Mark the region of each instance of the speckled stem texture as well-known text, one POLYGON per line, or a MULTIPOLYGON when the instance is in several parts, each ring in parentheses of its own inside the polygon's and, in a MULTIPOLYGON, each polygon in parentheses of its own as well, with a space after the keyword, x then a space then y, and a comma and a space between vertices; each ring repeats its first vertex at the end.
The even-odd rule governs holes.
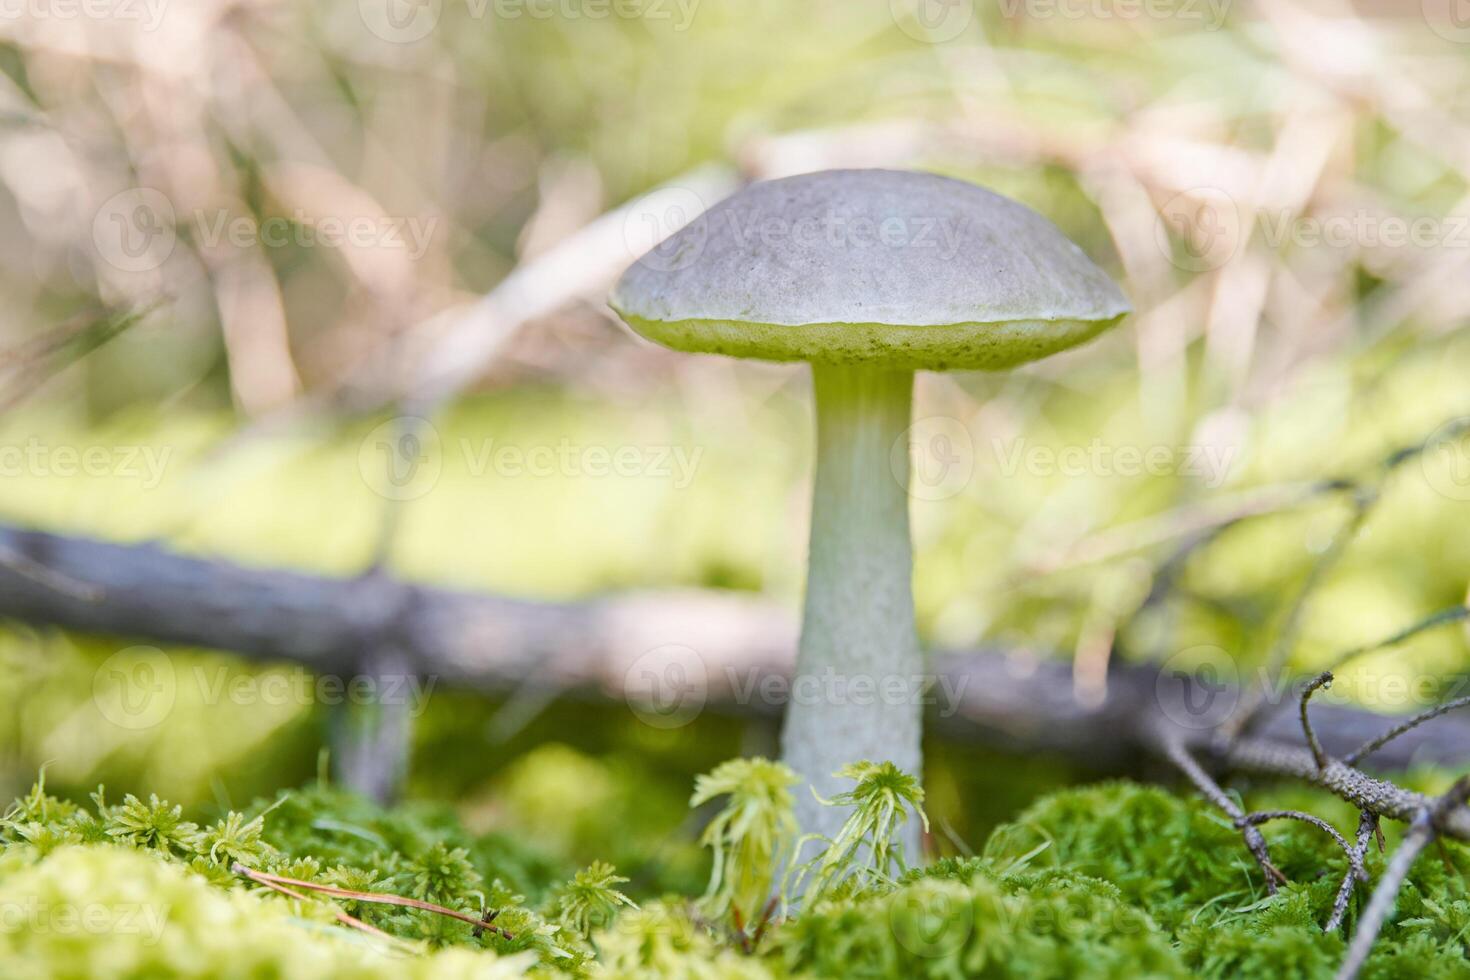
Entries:
MULTIPOLYGON (((796 669, 783 731, 783 759, 825 798, 850 787, 831 775, 843 765, 859 760, 890 761, 918 775, 921 763, 921 658, 914 625, 911 548, 908 512, 908 435, 913 372, 852 365, 813 365, 817 423, 817 455, 805 610, 796 669)), ((804 787, 797 792, 797 812, 803 831, 834 836, 846 815, 841 809, 819 805, 804 787)), ((911 862, 918 854, 919 827, 909 825, 901 842, 911 862)))

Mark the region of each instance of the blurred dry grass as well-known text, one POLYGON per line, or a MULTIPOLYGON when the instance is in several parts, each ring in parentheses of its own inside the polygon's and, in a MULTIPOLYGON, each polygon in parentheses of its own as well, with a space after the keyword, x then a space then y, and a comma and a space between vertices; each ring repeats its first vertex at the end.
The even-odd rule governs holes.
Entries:
POLYGON ((104 406, 139 398, 206 397, 226 381, 235 406, 250 417, 336 392, 355 404, 485 376, 499 346, 462 340, 553 315, 545 342, 516 344, 513 360, 571 375, 605 367, 600 309, 605 282, 640 247, 639 232, 574 240, 599 215, 668 179, 716 195, 724 180, 680 176, 701 163, 732 165, 751 178, 829 166, 923 166, 983 179, 1052 213, 1099 258, 1112 257, 1138 307, 1131 354, 1163 410, 1181 411, 1188 352, 1199 349, 1212 403, 1250 408, 1316 356, 1386 336, 1440 337, 1462 320, 1470 302, 1469 247, 1389 247, 1361 233, 1340 247, 1273 245, 1261 221, 1341 214, 1380 228, 1388 219, 1462 221, 1470 157, 1468 49, 1435 33, 1429 7, 1363 19, 1344 3, 1128 3, 1123 0, 1017 0, 971 14, 962 4, 699 2, 630 5, 373 1, 318 4, 97 0, 98 16, 63 16, 66 0, 30 0, 4 21, 0 228, 8 347, 16 348, 77 314, 161 302, 132 333, 62 384, 104 406), (472 299, 570 240, 580 245, 497 309, 472 299), (925 43, 917 13, 940 18, 943 43, 925 43), (412 29, 395 36, 382 17, 397 12, 412 29), (117 256, 129 241, 142 257, 117 256))

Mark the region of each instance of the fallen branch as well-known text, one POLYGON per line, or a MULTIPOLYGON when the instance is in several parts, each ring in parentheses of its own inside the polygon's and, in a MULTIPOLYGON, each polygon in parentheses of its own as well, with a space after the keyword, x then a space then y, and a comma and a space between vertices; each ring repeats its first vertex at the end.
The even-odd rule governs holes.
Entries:
POLYGON ((1358 881, 1366 883, 1368 879, 1364 864, 1369 842, 1376 839, 1382 852, 1384 844, 1378 816, 1363 810, 1359 817, 1359 823, 1352 853, 1354 865, 1344 877, 1334 901, 1331 915, 1324 927, 1324 932, 1330 932, 1339 928, 1345 916, 1354 888, 1358 881))
POLYGON ((1344 756, 1345 765, 1355 766, 1363 759, 1377 751, 1390 742, 1423 724, 1456 709, 1470 705, 1470 696, 1450 701, 1426 710, 1394 726, 1378 737, 1373 739, 1344 756))
MULTIPOLYGON (((1280 819, 1289 819, 1307 823, 1324 831, 1340 846, 1348 860, 1348 866, 1342 890, 1350 891, 1351 884, 1356 881, 1368 881, 1368 875, 1361 862, 1366 851, 1361 848, 1361 827, 1359 846, 1350 845, 1342 835, 1330 824, 1315 815, 1296 810, 1274 810, 1252 812, 1235 821, 1238 827, 1258 827, 1264 823, 1280 819)), ((1324 931, 1331 931, 1341 919, 1336 904, 1332 915, 1324 926, 1324 931)), ((1342 898, 1341 903, 1345 910, 1346 900, 1342 898)))
MULTIPOLYGON (((331 578, 183 556, 152 544, 128 545, 0 526, 0 548, 83 588, 54 588, 49 580, 0 562, 0 617, 168 645, 231 651, 254 660, 297 663, 327 675, 372 670, 371 653, 391 638, 402 667, 441 684, 483 692, 624 698, 657 651, 680 650, 695 673, 686 692, 706 711, 775 717, 783 700, 763 696, 771 681, 785 683, 795 648, 795 622, 788 610, 746 595, 695 591, 619 595, 575 603, 542 602, 434 588, 376 574, 357 579, 331 578)), ((934 726, 951 736, 1020 751, 1060 753, 1102 771, 1135 771, 1146 755, 1164 755, 1165 734, 1214 765, 1320 778, 1309 753, 1303 761, 1290 716, 1262 719, 1255 735, 1221 755, 1209 727, 1195 727, 1191 703, 1205 694, 1228 706, 1240 697, 1232 687, 1202 690, 1194 678, 1160 674, 1153 666, 1116 664, 1107 676, 1107 697, 1096 703, 1074 697, 1068 662, 992 649, 933 653, 934 726)), ((1385 771, 1414 763, 1470 765, 1470 718, 1448 717, 1408 732, 1378 750, 1373 758, 1385 771)), ((1371 712, 1333 705, 1314 708, 1315 726, 1326 752, 1341 757, 1378 737, 1391 722, 1371 712)))
POLYGON ((1449 791, 1436 800, 1430 801, 1414 816, 1410 829, 1390 861, 1363 914, 1343 962, 1336 976, 1336 980, 1355 980, 1366 961, 1372 946, 1395 903, 1398 894, 1416 858, 1437 836, 1445 832, 1444 824, 1455 813, 1464 814, 1463 805, 1470 796, 1470 777, 1462 777, 1449 791))
POLYGON ((1262 871, 1268 894, 1276 894, 1278 885, 1286 882, 1287 878, 1270 860, 1268 846, 1262 834, 1242 809, 1199 764, 1179 738, 1169 738, 1163 742, 1165 754, 1190 780, 1202 794, 1231 818, 1236 827, 1242 831, 1245 844, 1262 871))

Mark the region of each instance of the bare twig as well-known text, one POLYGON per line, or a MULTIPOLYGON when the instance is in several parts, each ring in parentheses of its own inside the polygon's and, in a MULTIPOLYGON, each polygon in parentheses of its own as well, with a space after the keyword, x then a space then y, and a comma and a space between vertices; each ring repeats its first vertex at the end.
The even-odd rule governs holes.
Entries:
POLYGON ((1416 815, 1398 850, 1393 855, 1362 916, 1344 959, 1336 975, 1336 980, 1355 980, 1371 952, 1373 944, 1392 910, 1398 895, 1417 857, 1443 829, 1443 824, 1470 796, 1470 776, 1461 777, 1447 793, 1422 808, 1416 815))
POLYGON ((480 924, 471 931, 474 938, 479 939, 487 929, 495 928, 491 925, 500 913, 500 909, 494 909, 486 908, 482 913, 479 920, 480 924))
POLYGON ((1348 649, 1337 655, 1326 668, 1334 673, 1348 662, 1360 656, 1391 648, 1425 632, 1446 625, 1461 622, 1470 617, 1470 607, 1461 605, 1441 610, 1377 642, 1348 649))
POLYGON ((774 919, 779 897, 773 896, 767 902, 757 923, 752 936, 752 944, 757 950, 768 928, 774 919))
MULTIPOLYGON (((1319 769, 1309 749, 1258 738, 1239 739, 1218 753, 1217 760, 1223 769, 1298 780, 1319 787, 1362 810, 1368 810, 1383 818, 1411 823, 1422 810, 1433 805, 1433 798, 1404 789, 1388 781, 1372 777, 1335 759, 1329 758, 1327 767, 1319 769)), ((1447 814, 1440 826, 1440 832, 1448 838, 1470 843, 1470 811, 1458 810, 1447 814)))
POLYGON ((348 890, 250 869, 236 863, 231 868, 235 873, 263 885, 281 885, 310 890, 319 894, 362 902, 412 908, 453 918, 482 930, 492 931, 508 939, 514 938, 511 934, 491 924, 492 917, 477 917, 426 901, 387 893, 379 893, 348 890))
POLYGON ((1322 687, 1331 685, 1333 678, 1332 672, 1324 671, 1305 686, 1300 697, 1300 720, 1307 743, 1317 764, 1319 771, 1326 768, 1328 759, 1311 725, 1308 710, 1308 704, 1315 691, 1322 687))
POLYGON ((1236 821, 1238 826, 1255 826, 1275 820, 1286 819, 1307 823, 1320 829, 1331 836, 1349 859, 1350 869, 1361 880, 1365 879, 1366 875, 1354 854, 1354 848, 1330 823, 1314 815, 1302 811, 1290 810, 1253 811, 1236 821))
POLYGON ((62 370, 106 344, 139 323, 163 303, 163 299, 157 299, 130 309, 110 311, 78 329, 62 328, 60 342, 43 344, 28 354, 21 353, 9 367, 16 373, 0 391, 0 411, 10 411, 62 370))
POLYGON ((1179 739, 1170 739, 1165 742, 1164 750, 1167 756, 1194 784, 1203 795, 1229 816, 1242 833, 1247 847, 1264 873, 1265 884, 1269 894, 1275 894, 1278 884, 1285 884, 1288 878, 1271 862, 1266 841, 1256 826, 1251 823, 1243 810, 1198 763, 1179 739))
POLYGON ((1358 846, 1351 845, 1331 824, 1316 816, 1302 811, 1288 810, 1254 811, 1237 822, 1237 826, 1258 826, 1263 823, 1278 819, 1290 819, 1307 823, 1320 829, 1330 835, 1343 851, 1348 861, 1348 865, 1343 884, 1339 891, 1339 899, 1328 922, 1323 927, 1324 931, 1332 931, 1340 922, 1339 904, 1344 911, 1347 903, 1346 897, 1355 881, 1367 881, 1367 874, 1362 862, 1365 852, 1365 842, 1363 827, 1360 821, 1358 846))
POLYGON ((1359 880, 1366 882, 1368 878, 1364 864, 1369 842, 1377 836, 1381 847, 1382 840, 1378 817, 1367 811, 1361 811, 1359 817, 1359 821, 1353 853, 1355 860, 1355 868, 1350 868, 1345 875, 1335 898, 1331 915, 1324 927, 1324 932, 1332 932, 1340 926, 1346 913, 1355 885, 1359 880))
MULTIPOLYGON (((290 879, 281 879, 248 869, 236 863, 231 870, 267 888, 304 903, 309 902, 309 897, 287 886, 284 882, 289 881, 298 885, 303 884, 290 879)), ((334 906, 330 906, 331 911, 339 923, 382 939, 398 946, 406 945, 403 940, 365 922, 334 906)))
MULTIPOLYGON (((1322 481, 1314 486, 1305 499, 1343 492, 1351 492, 1351 514, 1334 535, 1329 545, 1316 559, 1286 612, 1268 653, 1260 682, 1246 690, 1236 714, 1225 724, 1223 734, 1229 738, 1236 738, 1256 729, 1273 712, 1266 686, 1270 678, 1280 676, 1295 645, 1300 621, 1308 601, 1320 583, 1341 558, 1380 499, 1388 481, 1400 467, 1421 457, 1430 448, 1431 440, 1425 439, 1396 449, 1379 462, 1376 479, 1366 482, 1340 477, 1322 481)), ((1396 645, 1425 630, 1464 618, 1470 614, 1449 610, 1417 623, 1377 644, 1347 651, 1334 661, 1333 667, 1363 653, 1396 645)), ((1470 421, 1457 419, 1447 424, 1451 435, 1470 431, 1470 421)))
POLYGON ((1308 601, 1324 577, 1339 561, 1379 497, 1377 489, 1358 488, 1352 495, 1352 513, 1334 535, 1328 547, 1317 557, 1288 609, 1267 657, 1261 676, 1263 681, 1250 688, 1242 706, 1227 725, 1226 734, 1233 738, 1250 731, 1259 720, 1263 709, 1267 704, 1265 679, 1280 676, 1295 645, 1301 619, 1308 601))
POLYGON ((1345 756, 1343 761, 1348 765, 1356 765, 1362 760, 1388 743, 1424 723, 1456 709, 1470 705, 1470 695, 1428 709, 1392 727, 1382 735, 1372 740, 1345 756))
MULTIPOLYGON (((1326 670, 1334 673, 1358 657, 1390 649, 1426 632, 1470 619, 1470 606, 1454 606, 1436 612, 1384 638, 1371 643, 1353 647, 1338 653, 1328 664, 1326 670)), ((1279 705, 1267 703, 1259 705, 1254 726, 1258 728, 1274 715, 1279 705)))

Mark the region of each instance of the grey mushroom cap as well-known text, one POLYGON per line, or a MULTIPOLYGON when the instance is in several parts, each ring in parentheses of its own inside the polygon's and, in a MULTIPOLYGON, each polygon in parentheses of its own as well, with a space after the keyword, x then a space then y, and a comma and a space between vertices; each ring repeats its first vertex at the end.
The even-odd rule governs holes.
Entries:
POLYGON ((924 369, 1001 368, 1040 358, 1090 339, 1130 312, 1129 304, 1112 280, 1046 218, 1014 201, 967 182, 926 173, 878 170, 822 171, 750 185, 703 213, 625 272, 608 302, 633 329, 651 340, 674 349, 770 360, 882 363, 924 369))

